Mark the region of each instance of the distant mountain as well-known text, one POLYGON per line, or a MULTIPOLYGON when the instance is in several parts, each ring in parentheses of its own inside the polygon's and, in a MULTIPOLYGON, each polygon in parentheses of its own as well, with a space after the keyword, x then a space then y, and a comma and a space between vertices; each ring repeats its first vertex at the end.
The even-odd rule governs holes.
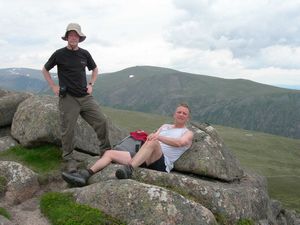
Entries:
POLYGON ((300 138, 300 91, 285 89, 262 84, 242 79, 225 79, 201 75, 186 73, 170 69, 146 66, 138 66, 129 68, 113 73, 102 74, 99 78, 94 89, 94 95, 102 104, 116 108, 170 115, 173 111, 176 104, 182 101, 187 102, 191 105, 193 119, 199 121, 251 130, 255 130, 289 137, 300 138))
MULTIPOLYGON (((171 115, 175 105, 182 101, 189 103, 191 107, 193 120, 234 127, 265 132, 285 136, 296 138, 300 138, 300 91, 281 88, 262 84, 242 79, 225 79, 195 74, 187 73, 165 68, 146 66, 138 66, 125 69, 117 72, 101 74, 98 79, 94 88, 94 95, 99 102, 104 105, 116 108, 167 115, 171 115)), ((13 69, 37 84, 39 79, 42 83, 31 92, 50 93, 45 81, 43 81, 43 76, 39 70, 13 69)), ((33 89, 34 85, 29 85, 28 80, 25 82, 20 77, 14 79, 15 85, 19 91, 24 84, 24 90, 33 89)), ((3 70, 0 70, 1 87, 3 83, 2 78, 3 70)), ((10 74, 11 77, 19 75, 10 74)))
POLYGON ((296 90, 300 90, 300 86, 298 85, 275 85, 278 87, 290 89, 296 90))
POLYGON ((42 92, 47 88, 47 84, 43 77, 43 76, 40 70, 31 69, 23 68, 8 68, 6 69, 0 69, 0 88, 10 90, 21 91, 25 91, 37 93, 42 92))

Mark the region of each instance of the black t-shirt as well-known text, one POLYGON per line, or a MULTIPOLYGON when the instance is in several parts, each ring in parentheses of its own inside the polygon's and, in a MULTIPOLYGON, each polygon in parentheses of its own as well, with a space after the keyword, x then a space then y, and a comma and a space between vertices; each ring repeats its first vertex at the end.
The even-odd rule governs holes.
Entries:
POLYGON ((90 70, 96 69, 96 64, 88 51, 84 49, 80 48, 74 51, 65 47, 55 51, 44 66, 46 70, 50 70, 57 65, 57 67, 59 82, 60 87, 64 86, 67 88, 67 92, 73 96, 80 97, 87 95, 87 90, 86 85, 87 87, 86 70, 86 66, 90 70))

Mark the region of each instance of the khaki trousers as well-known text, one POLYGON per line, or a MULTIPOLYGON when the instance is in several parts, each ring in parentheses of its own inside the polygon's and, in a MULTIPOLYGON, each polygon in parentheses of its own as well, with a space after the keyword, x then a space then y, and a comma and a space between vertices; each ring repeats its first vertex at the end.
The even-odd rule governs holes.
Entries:
POLYGON ((64 97, 60 97, 59 101, 59 105, 61 125, 62 145, 63 155, 63 159, 67 160, 72 159, 71 155, 73 151, 74 147, 73 138, 74 140, 74 133, 78 118, 80 114, 84 120, 94 129, 100 142, 101 142, 101 146, 110 147, 110 144, 108 136, 108 132, 107 121, 104 115, 101 110, 99 105, 91 94, 83 97, 75 97, 68 94, 64 97))

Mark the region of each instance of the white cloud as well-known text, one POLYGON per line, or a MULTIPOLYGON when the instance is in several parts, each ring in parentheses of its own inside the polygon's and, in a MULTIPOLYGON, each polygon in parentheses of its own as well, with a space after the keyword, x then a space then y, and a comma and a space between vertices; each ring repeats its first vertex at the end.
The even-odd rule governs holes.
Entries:
POLYGON ((298 47, 288 46, 278 45, 274 45, 260 50, 260 61, 262 65, 269 66, 276 65, 281 68, 290 69, 300 69, 300 46, 298 47))
POLYGON ((228 78, 243 78, 270 84, 300 84, 300 31, 299 27, 300 19, 300 0, 281 1, 257 0, 234 1, 230 0, 152 0, 131 0, 127 1, 117 0, 90 0, 75 2, 71 0, 30 0, 26 1, 16 0, 5 1, 0 0, 0 27, 0 45, 1 51, 0 56, 1 68, 8 67, 27 67, 40 69, 55 49, 62 47, 66 44, 60 38, 64 33, 66 25, 70 22, 77 22, 81 24, 83 32, 87 35, 87 40, 80 45, 90 51, 102 72, 111 72, 137 65, 150 65, 167 67, 184 71, 228 78))
POLYGON ((172 64, 178 66, 180 70, 187 71, 188 67, 190 72, 198 73, 215 76, 227 76, 234 75, 238 71, 242 69, 242 66, 238 59, 234 58, 232 53, 229 49, 207 50, 202 50, 182 48, 180 49, 177 48, 173 53, 172 64), (211 74, 212 70, 215 73, 211 74))
POLYGON ((244 76, 251 80, 262 83, 267 84, 278 86, 282 85, 293 86, 299 86, 300 82, 299 73, 300 75, 300 70, 296 69, 284 69, 272 67, 265 67, 267 68, 258 69, 252 70, 254 69, 246 69, 242 71, 244 76))
POLYGON ((167 44, 159 37, 149 37, 148 39, 146 38, 139 40, 128 41, 126 44, 120 43, 113 46, 105 47, 107 46, 97 46, 96 44, 90 45, 91 53, 98 62, 98 66, 102 69, 100 70, 105 72, 110 71, 114 71, 123 69, 127 67, 138 65, 147 65, 164 66, 169 65, 169 48, 167 44))

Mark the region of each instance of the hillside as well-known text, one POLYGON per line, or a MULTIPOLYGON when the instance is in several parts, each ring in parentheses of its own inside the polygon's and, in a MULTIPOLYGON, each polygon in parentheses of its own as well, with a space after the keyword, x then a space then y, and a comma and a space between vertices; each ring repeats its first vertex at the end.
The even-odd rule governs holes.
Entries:
MULTIPOLYGON (((268 189, 271 197, 279 200, 288 208, 295 209, 300 213, 300 167, 299 163, 300 153, 300 140, 293 139, 257 132, 221 126, 213 125, 224 140, 226 144, 240 161, 243 167, 256 172, 266 177, 268 182, 268 189)), ((126 128, 130 131, 138 129, 143 129, 149 132, 154 130, 163 123, 172 121, 171 117, 162 116, 158 115, 124 110, 119 110, 108 107, 104 107, 104 112, 118 125, 126 128)))
POLYGON ((264 132, 296 138, 300 138, 300 95, 300 91, 285 89, 261 84, 247 80, 239 79, 232 80, 192 74, 186 73, 164 68, 142 66, 129 68, 115 73, 102 74, 98 81, 94 90, 94 94, 98 100, 104 105, 116 108, 170 115, 173 106, 179 102, 184 101, 189 103, 192 109, 192 113, 193 119, 210 123, 264 132))
MULTIPOLYGON (((170 69, 157 67, 145 66, 135 66, 117 72, 101 74, 98 79, 94 88, 94 95, 99 102, 103 105, 121 109, 125 109, 143 112, 156 113, 166 115, 170 115, 174 105, 182 101, 188 102, 191 106, 193 119, 200 121, 221 125, 258 131, 295 138, 300 138, 300 91, 275 87, 241 79, 225 79, 195 74, 186 73, 170 69)), ((43 78, 41 71, 22 68, 13 69, 0 69, 0 87, 7 89, 21 91, 30 91, 35 93, 48 94, 52 94, 43 78)), ((56 73, 52 74, 56 77, 56 73)))
POLYGON ((33 69, 21 68, 11 68, 7 69, 0 69, 0 88, 3 89, 18 91, 27 92, 31 92, 38 93, 44 91, 46 87, 47 89, 47 84, 44 79, 41 73, 41 71, 33 69))

